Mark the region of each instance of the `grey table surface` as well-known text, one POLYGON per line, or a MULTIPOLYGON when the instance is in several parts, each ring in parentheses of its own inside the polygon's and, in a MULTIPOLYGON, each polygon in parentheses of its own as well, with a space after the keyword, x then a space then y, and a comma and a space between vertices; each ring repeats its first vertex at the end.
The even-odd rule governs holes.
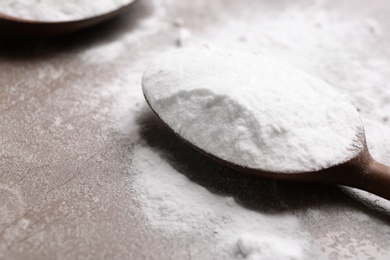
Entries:
MULTIPOLYGON (((145 63, 152 53, 177 47, 178 34, 177 18, 183 19, 186 28, 196 35, 206 34, 210 27, 223 27, 227 18, 236 19, 243 10, 267 8, 276 11, 286 8, 297 8, 302 10, 320 1, 179 1, 156 1, 140 0, 124 15, 99 26, 74 34, 52 39, 0 40, 0 259, 221 259, 210 244, 196 237, 179 238, 151 227, 139 207, 131 188, 133 177, 131 166, 133 144, 141 138, 131 131, 121 132, 117 128, 136 116, 134 110, 147 105, 143 102, 129 105, 129 110, 121 115, 111 114, 123 107, 124 97, 141 96, 141 78, 145 63), (124 77, 118 77, 118 73, 128 73, 127 82, 122 82, 124 77)), ((377 197, 336 186, 309 185, 262 180, 264 187, 277 186, 281 197, 289 210, 301 218, 317 245, 315 259, 386 259, 390 252, 390 204, 377 197), (304 215, 305 210, 318 211, 318 217, 304 215)), ((347 19, 373 19, 382 25, 382 36, 376 43, 376 48, 386 56, 390 40, 389 14, 390 4, 385 1, 344 1, 324 3, 323 8, 339 14, 347 19)), ((275 198, 264 192, 261 202, 253 202, 259 210, 274 207, 275 198)), ((164 134, 152 128, 145 138, 164 134)), ((156 137, 154 141, 160 146, 165 144, 156 137)), ((171 137, 170 142, 181 142, 171 137)), ((185 149, 179 144, 176 150, 185 149)))

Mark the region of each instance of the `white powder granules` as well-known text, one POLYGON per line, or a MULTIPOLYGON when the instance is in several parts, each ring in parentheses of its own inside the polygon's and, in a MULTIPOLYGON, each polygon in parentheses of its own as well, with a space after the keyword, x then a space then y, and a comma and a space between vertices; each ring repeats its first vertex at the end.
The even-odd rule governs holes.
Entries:
POLYGON ((357 137, 361 130, 361 122, 358 112, 351 104, 347 96, 339 93, 324 82, 309 75, 300 70, 277 63, 264 56, 242 52, 201 49, 195 48, 168 52, 155 59, 144 74, 143 83, 143 91, 148 101, 161 118, 178 134, 204 151, 226 161, 232 162, 237 165, 250 168, 275 172, 301 172, 318 170, 347 161, 363 149, 363 141, 357 137))
POLYGON ((69 1, 53 0, 5 0, 0 2, 0 13, 15 17, 21 19, 39 21, 49 21, 53 22, 64 21, 79 20, 89 18, 97 15, 101 15, 119 8, 134 1, 135 0, 100 0, 96 1, 82 0, 67 0, 69 1))
POLYGON ((239 252, 247 259, 260 260, 284 260, 303 259, 303 252, 300 240, 294 240, 290 238, 285 238, 276 236, 272 234, 265 236, 255 236, 250 234, 246 234, 239 238, 237 244, 239 252))
POLYGON ((184 234, 190 234, 199 240, 213 241, 213 247, 220 259, 238 259, 242 258, 255 260, 276 259, 306 259, 308 254, 310 237, 308 233, 303 231, 299 219, 291 214, 264 214, 246 208, 237 203, 234 198, 213 194, 204 187, 188 179, 185 175, 179 174, 175 168, 170 165, 162 155, 149 147, 142 144, 138 144, 133 155, 134 169, 137 174, 134 184, 136 188, 138 198, 149 221, 156 227, 174 234, 179 237, 184 234))

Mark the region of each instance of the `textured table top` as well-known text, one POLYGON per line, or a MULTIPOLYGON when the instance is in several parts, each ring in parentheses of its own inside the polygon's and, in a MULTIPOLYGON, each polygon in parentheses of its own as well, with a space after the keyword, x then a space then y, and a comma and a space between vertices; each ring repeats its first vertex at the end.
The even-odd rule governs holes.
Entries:
POLYGON ((281 58, 288 57, 291 62, 352 93, 356 107, 361 106, 369 144, 375 158, 390 165, 390 149, 386 145, 390 131, 390 124, 383 123, 390 111, 387 105, 390 95, 380 91, 389 87, 390 73, 385 68, 389 57, 390 29, 388 19, 390 5, 385 1, 340 1, 332 3, 324 1, 175 1, 142 0, 137 2, 129 12, 105 24, 74 34, 52 39, 0 40, 0 259, 99 259, 221 259, 227 257, 214 248, 214 242, 191 233, 178 235, 151 224, 135 194, 134 147, 140 143, 158 150, 185 167, 180 172, 213 192, 239 198, 242 205, 257 214, 268 214, 275 217, 288 213, 298 218, 304 231, 310 234, 311 239, 307 257, 314 259, 387 259, 390 254, 390 203, 373 195, 342 187, 279 182, 246 176, 228 170, 205 158, 183 144, 153 117, 142 97, 141 84, 142 73, 149 59, 160 52, 185 45, 192 40, 207 44, 222 44, 228 47, 256 48, 281 58), (213 169, 217 172, 205 179, 193 176, 194 172, 213 169), (363 77, 365 66, 376 69, 377 73, 363 77), (371 96, 365 98, 361 86, 374 89, 371 96), (374 126, 379 114, 382 118, 380 130, 374 126), (286 34, 282 30, 296 30, 297 34, 286 34))

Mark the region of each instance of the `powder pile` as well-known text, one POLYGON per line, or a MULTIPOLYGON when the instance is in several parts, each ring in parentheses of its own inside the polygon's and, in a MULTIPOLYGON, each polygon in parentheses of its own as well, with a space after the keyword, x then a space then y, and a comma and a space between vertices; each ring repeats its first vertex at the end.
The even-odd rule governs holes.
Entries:
POLYGON ((357 137, 361 130, 361 121, 358 113, 346 95, 341 94, 321 80, 317 79, 302 71, 274 61, 262 55, 235 51, 200 49, 194 48, 168 52, 155 59, 144 74, 143 83, 143 90, 150 105, 175 132, 204 151, 226 161, 249 168, 280 172, 299 172, 319 170, 348 160, 362 150, 363 144, 357 137))
POLYGON ((53 0, 5 0, 0 2, 0 13, 15 17, 21 19, 39 21, 49 21, 54 22, 63 21, 80 20, 103 14, 119 8, 134 1, 135 0, 101 0, 97 1, 81 0, 67 0, 69 1, 53 0))

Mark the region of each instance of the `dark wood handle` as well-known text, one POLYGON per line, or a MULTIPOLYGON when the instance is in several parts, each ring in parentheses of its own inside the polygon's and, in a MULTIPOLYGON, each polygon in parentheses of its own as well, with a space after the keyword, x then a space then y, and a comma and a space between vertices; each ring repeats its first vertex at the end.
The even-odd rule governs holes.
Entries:
POLYGON ((359 182, 358 188, 369 192, 375 194, 388 200, 390 200, 390 167, 382 164, 372 159, 365 163, 367 163, 360 175, 359 182))

